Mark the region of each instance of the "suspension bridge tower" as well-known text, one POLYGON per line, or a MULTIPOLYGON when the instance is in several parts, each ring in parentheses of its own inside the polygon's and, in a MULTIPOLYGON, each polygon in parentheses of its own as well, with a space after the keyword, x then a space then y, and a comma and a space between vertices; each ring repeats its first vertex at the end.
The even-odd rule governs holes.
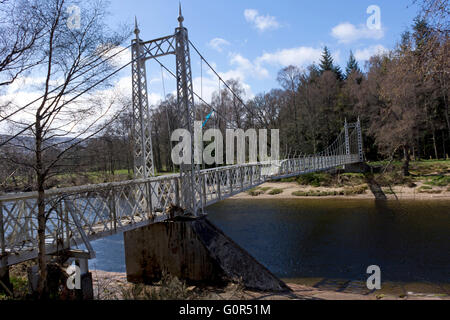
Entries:
POLYGON ((176 59, 177 103, 182 115, 182 128, 187 130, 190 135, 190 150, 183 150, 190 155, 188 161, 183 162, 180 166, 180 204, 188 213, 199 215, 203 213, 203 204, 201 200, 202 182, 199 174, 200 166, 194 162, 198 151, 195 146, 194 132, 195 110, 188 31, 183 25, 184 19, 180 4, 179 8, 178 25, 173 35, 143 42, 139 37, 139 28, 135 21, 135 33, 136 37, 132 42, 132 89, 134 149, 134 172, 135 178, 148 178, 155 175, 152 146, 150 114, 148 100, 145 61, 157 58, 168 55, 175 55, 176 59))

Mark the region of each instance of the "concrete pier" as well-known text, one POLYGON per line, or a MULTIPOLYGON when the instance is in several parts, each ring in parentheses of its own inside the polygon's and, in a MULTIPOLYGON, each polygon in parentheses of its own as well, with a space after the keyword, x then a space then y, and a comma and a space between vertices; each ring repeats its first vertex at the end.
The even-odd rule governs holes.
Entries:
POLYGON ((199 219, 185 218, 154 224, 124 233, 127 276, 128 281, 136 283, 143 283, 150 284, 160 279, 163 271, 165 271, 178 278, 192 284, 215 284, 233 281, 242 283, 246 288, 264 291, 289 291, 288 287, 268 270, 204 217, 199 219))

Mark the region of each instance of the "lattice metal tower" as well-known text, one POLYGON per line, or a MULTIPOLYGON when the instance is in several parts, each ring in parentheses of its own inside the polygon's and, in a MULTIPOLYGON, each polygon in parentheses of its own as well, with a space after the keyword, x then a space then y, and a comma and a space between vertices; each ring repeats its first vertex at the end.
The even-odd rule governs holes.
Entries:
POLYGON ((179 15, 178 19, 179 25, 175 32, 176 40, 176 64, 177 86, 177 100, 181 111, 182 111, 183 127, 189 131, 191 138, 190 163, 180 165, 181 179, 181 189, 183 206, 192 213, 197 214, 199 210, 203 210, 201 198, 202 191, 201 189, 202 183, 196 180, 201 179, 199 174, 200 169, 199 165, 195 164, 194 124, 195 118, 195 109, 193 89, 189 46, 188 31, 183 25, 184 18, 183 18, 180 4, 179 11, 179 15))
POLYGON ((132 42, 132 94, 133 116, 134 155, 134 178, 145 178, 154 176, 153 155, 151 133, 152 130, 149 111, 146 74, 144 46, 143 42, 139 38, 139 31, 136 19, 135 22, 135 38, 132 42))
POLYGON ((363 143, 362 132, 361 127, 360 118, 358 117, 356 125, 357 132, 357 136, 358 152, 360 162, 364 162, 363 143))
POLYGON ((347 119, 345 119, 344 127, 345 143, 345 153, 346 155, 350 155, 350 149, 349 132, 349 127, 347 121, 347 119))
POLYGON ((135 137, 134 154, 134 162, 135 178, 146 178, 154 175, 153 156, 151 138, 151 127, 148 102, 145 66, 146 60, 172 54, 176 55, 177 100, 182 116, 182 127, 190 133, 191 141, 190 149, 191 159, 190 163, 184 163, 180 166, 181 198, 181 206, 188 212, 197 215, 203 212, 203 203, 201 199, 201 183, 199 174, 200 166, 195 164, 194 124, 195 118, 195 109, 188 35, 188 31, 183 25, 183 18, 180 5, 178 18, 179 26, 174 30, 176 34, 144 42, 139 39, 139 30, 136 22, 136 38, 132 43, 133 47, 132 51, 133 59, 132 75, 133 81, 133 124, 135 137))

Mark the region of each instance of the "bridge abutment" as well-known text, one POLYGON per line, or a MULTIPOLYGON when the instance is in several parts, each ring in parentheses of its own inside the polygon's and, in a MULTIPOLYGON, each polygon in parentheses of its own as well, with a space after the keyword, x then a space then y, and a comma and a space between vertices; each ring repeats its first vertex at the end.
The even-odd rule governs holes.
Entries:
POLYGON ((182 218, 150 225, 124 233, 127 276, 129 282, 151 284, 161 279, 164 271, 185 281, 192 284, 214 284, 230 282, 239 282, 247 288, 264 291, 288 291, 289 288, 243 249, 226 236, 226 235, 204 217, 202 218, 182 218))

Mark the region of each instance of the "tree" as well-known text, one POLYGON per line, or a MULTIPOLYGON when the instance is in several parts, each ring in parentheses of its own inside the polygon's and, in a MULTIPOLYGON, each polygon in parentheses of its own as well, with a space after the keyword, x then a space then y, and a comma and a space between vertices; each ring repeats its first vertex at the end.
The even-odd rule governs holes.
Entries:
MULTIPOLYGON (((33 119, 29 121, 29 117, 19 120, 7 119, 17 129, 12 138, 27 136, 32 137, 33 144, 23 145, 23 149, 33 153, 33 157, 29 164, 34 171, 36 177, 34 190, 37 191, 38 249, 39 281, 38 290, 41 297, 46 296, 46 247, 45 240, 46 224, 50 214, 45 196, 45 191, 49 178, 65 169, 66 161, 73 150, 85 140, 101 132, 105 126, 99 123, 110 114, 112 119, 118 116, 112 112, 117 101, 113 92, 107 91, 108 96, 101 95, 86 97, 86 93, 95 88, 107 89, 108 80, 113 74, 114 64, 108 59, 129 34, 122 31, 118 33, 110 31, 104 23, 106 6, 103 1, 87 2, 56 0, 38 1, 33 10, 33 18, 39 21, 43 27, 43 35, 36 43, 34 54, 41 63, 33 72, 42 76, 43 81, 39 83, 41 98, 24 110, 29 114, 33 114, 33 119), (72 5, 78 5, 82 14, 80 28, 69 28, 67 8, 72 5), (75 100, 83 95, 83 101, 75 100)), ((15 140, 7 139, 11 144, 15 140)))
POLYGON ((325 71, 333 71, 334 67, 333 59, 329 50, 327 46, 325 46, 322 53, 322 57, 319 63, 319 67, 322 74, 325 71))
POLYGON ((42 61, 42 57, 35 55, 38 41, 44 36, 44 28, 43 21, 36 16, 35 11, 40 4, 37 0, 31 1, 20 0, 12 2, 7 1, 1 4, 0 11, 0 87, 12 84, 18 77, 31 69, 42 61))
POLYGON ((339 66, 335 65, 334 66, 334 61, 330 52, 327 46, 325 46, 322 53, 322 57, 319 63, 319 69, 322 74, 326 71, 331 71, 335 73, 336 77, 340 80, 343 78, 341 70, 339 66))
POLYGON ((448 35, 449 27, 450 23, 448 18, 450 14, 450 8, 449 10, 448 0, 414 0, 414 3, 419 3, 420 1, 421 10, 420 12, 422 17, 426 19, 430 24, 433 30, 438 33, 442 35, 448 35))
POLYGON ((300 80, 300 72, 299 68, 291 65, 283 69, 278 72, 277 80, 284 89, 288 92, 291 98, 290 109, 292 111, 289 123, 292 121, 294 124, 295 150, 299 149, 300 139, 300 135, 298 121, 298 110, 296 98, 297 96, 298 87, 300 80))
POLYGON ((347 79, 350 75, 350 74, 354 72, 359 73, 361 72, 358 64, 354 56, 352 51, 350 51, 350 55, 346 68, 346 73, 345 78, 347 79))

